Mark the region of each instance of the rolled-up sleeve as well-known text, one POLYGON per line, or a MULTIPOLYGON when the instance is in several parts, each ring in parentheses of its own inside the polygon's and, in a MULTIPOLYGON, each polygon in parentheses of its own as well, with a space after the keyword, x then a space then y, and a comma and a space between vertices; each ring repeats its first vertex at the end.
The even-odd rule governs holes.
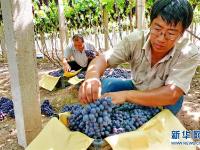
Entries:
POLYGON ((70 43, 64 50, 64 56, 63 54, 64 58, 68 59, 71 55, 72 57, 72 45, 70 43))
POLYGON ((199 51, 197 47, 191 44, 182 49, 181 51, 181 55, 179 57, 177 62, 172 66, 170 70, 169 75, 165 83, 166 85, 171 84, 175 85, 183 90, 184 93, 187 94, 190 88, 190 84, 193 77, 195 73, 197 66, 200 65, 200 55, 199 51))

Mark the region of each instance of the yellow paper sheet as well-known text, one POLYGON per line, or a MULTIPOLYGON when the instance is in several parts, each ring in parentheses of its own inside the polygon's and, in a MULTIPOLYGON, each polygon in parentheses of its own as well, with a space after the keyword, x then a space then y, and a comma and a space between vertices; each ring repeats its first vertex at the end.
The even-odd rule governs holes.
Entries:
POLYGON ((83 134, 79 132, 72 132, 67 129, 57 118, 52 118, 47 124, 44 128, 39 134, 31 143, 25 150, 86 150, 93 141, 94 140, 90 138, 83 134))
POLYGON ((47 90, 52 91, 54 89, 60 78, 61 77, 54 77, 50 75, 43 75, 40 81, 39 82, 39 86, 47 90))
MULTIPOLYGON (((158 114, 153 118, 141 127, 135 131, 125 133, 113 136, 108 137, 105 139, 111 146, 113 150, 196 150, 195 146, 189 145, 175 145, 171 144, 172 140, 171 136, 171 131, 179 131, 181 132, 186 130, 176 117, 168 110, 164 110, 158 114)), ((45 127, 35 139, 27 148, 26 150, 86 150, 91 144, 94 140, 79 132, 71 132, 67 127, 60 122, 66 123, 65 117, 71 115, 68 113, 63 113, 59 115, 63 117, 59 119, 62 121, 59 121, 55 118, 51 119, 45 127)), ((180 136, 179 142, 192 142, 192 139, 184 139, 180 136)), ((104 146, 107 147, 100 150, 109 149, 109 146, 104 146)))
POLYGON ((69 83, 73 85, 75 85, 79 83, 85 79, 80 79, 76 76, 71 78, 68 80, 68 84, 69 83))
POLYGON ((66 71, 64 72, 64 76, 70 78, 68 77, 72 77, 78 74, 81 70, 80 68, 79 70, 78 70, 74 72, 68 72, 66 71))
MULTIPOLYGON (((186 131, 186 130, 176 117, 168 110, 164 110, 161 112, 140 128, 138 130, 121 134, 109 137, 108 136, 105 140, 110 144, 113 149, 114 150, 195 150, 195 146, 187 145, 174 145, 170 143, 173 142, 173 141, 171 137, 171 131, 181 131, 179 132, 186 131)), ((180 139, 177 141, 188 142, 193 141, 190 139, 183 139, 180 135, 180 139)))

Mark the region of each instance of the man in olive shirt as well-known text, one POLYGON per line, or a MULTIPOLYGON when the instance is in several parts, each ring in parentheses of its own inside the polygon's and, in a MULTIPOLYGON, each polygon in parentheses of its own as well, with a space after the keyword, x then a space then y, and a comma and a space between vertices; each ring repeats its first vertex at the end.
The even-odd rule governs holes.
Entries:
POLYGON ((74 70, 78 70, 82 68, 82 70, 86 70, 88 65, 92 58, 87 57, 86 53, 84 52, 87 50, 91 50, 97 53, 94 46, 90 43, 84 40, 83 36, 80 34, 75 34, 72 38, 72 42, 69 43, 67 47, 64 51, 63 66, 64 70, 67 71, 74 70), (73 57, 74 60, 70 60, 70 57, 73 57))
POLYGON ((197 67, 200 55, 197 47, 192 44, 188 39, 183 38, 184 33, 191 23, 193 15, 192 7, 187 0, 158 0, 153 5, 150 18, 151 19, 150 30, 151 31, 147 32, 140 30, 136 30, 130 35, 125 38, 117 45, 92 61, 86 74, 86 78, 79 90, 79 98, 82 103, 89 103, 94 101, 102 96, 107 96, 111 97, 113 103, 120 104, 127 102, 134 103, 146 106, 162 106, 169 109, 175 114, 181 109, 183 99, 183 95, 187 93, 190 87, 190 83, 197 67), (125 62, 129 62, 132 70, 132 80, 125 80, 110 78, 104 79, 101 83, 99 79, 107 67, 114 67, 125 62))

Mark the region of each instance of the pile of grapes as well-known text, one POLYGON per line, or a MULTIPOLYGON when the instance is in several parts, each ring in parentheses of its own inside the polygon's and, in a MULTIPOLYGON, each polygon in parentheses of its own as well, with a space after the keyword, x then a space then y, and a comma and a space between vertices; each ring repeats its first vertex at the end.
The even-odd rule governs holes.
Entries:
POLYGON ((4 120, 6 116, 9 116, 14 118, 14 111, 13 104, 12 100, 9 99, 5 97, 1 97, 0 102, 0 121, 4 120))
POLYGON ((77 77, 80 79, 84 79, 85 77, 86 72, 85 71, 81 71, 81 72, 77 74, 77 77))
POLYGON ((109 77, 115 78, 130 79, 131 79, 131 71, 126 69, 118 68, 113 68, 115 69, 111 68, 107 68, 109 69, 106 69, 103 75, 103 78, 111 78, 109 77))
MULTIPOLYGON (((7 116, 14 118, 15 118, 13 103, 13 101, 5 97, 1 97, 0 100, 0 121, 4 120, 6 117, 7 116)), ((40 107, 41 107, 41 113, 48 117, 53 115, 54 113, 54 111, 50 103, 49 104, 49 100, 44 100, 40 107)))
MULTIPOLYGON (((131 71, 126 69, 118 68, 107 68, 104 73, 102 77, 103 78, 118 78, 127 79, 131 79, 131 71)), ((63 69, 61 69, 59 70, 50 72, 49 75, 56 77, 58 77, 63 76, 64 72, 63 73, 63 69)), ((84 79, 85 77, 86 72, 85 71, 81 71, 81 72, 77 74, 77 77, 80 79, 84 79)))
POLYGON ((147 107, 134 104, 126 103, 122 105, 117 105, 113 104, 111 98, 107 97, 96 100, 94 103, 91 103, 83 107, 83 106, 77 104, 72 106, 70 105, 65 105, 63 112, 64 111, 70 111, 72 115, 69 118, 69 129, 73 131, 79 131, 87 135, 92 138, 97 139, 103 139, 108 136, 117 134, 125 132, 133 131, 135 130, 149 120, 158 113, 160 112, 160 109, 151 107, 147 107))
MULTIPOLYGON (((118 68, 113 69, 111 68, 107 68, 104 73, 102 77, 103 78, 118 78, 127 79, 131 79, 131 71, 126 69, 118 68)), ((84 79, 85 77, 86 72, 84 71, 83 71, 78 74, 77 75, 78 78, 80 79, 84 79)))
POLYGON ((96 52, 93 50, 85 50, 85 53, 87 57, 91 58, 95 58, 96 56, 96 52))
POLYGON ((56 71, 49 72, 49 75, 56 77, 58 77, 63 76, 64 72, 63 69, 60 69, 56 71))
POLYGON ((44 100, 42 104, 41 105, 41 113, 48 117, 52 116, 54 113, 54 111, 49 101, 50 100, 44 100))

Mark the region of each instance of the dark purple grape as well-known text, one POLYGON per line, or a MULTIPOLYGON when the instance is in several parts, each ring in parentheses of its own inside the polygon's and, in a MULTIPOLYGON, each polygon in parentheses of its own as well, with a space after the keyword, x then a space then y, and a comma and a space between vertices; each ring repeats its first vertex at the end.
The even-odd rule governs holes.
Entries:
POLYGON ((10 116, 10 117, 14 118, 13 101, 10 99, 5 97, 1 97, 0 102, 0 120, 4 120, 6 116, 10 116))
POLYGON ((77 74, 77 77, 80 79, 84 79, 85 77, 86 72, 85 71, 81 71, 81 72, 77 74))
POLYGON ((131 79, 131 71, 126 69, 116 68, 115 69, 107 68, 104 73, 102 77, 103 78, 118 78, 127 79, 131 79))
POLYGON ((44 100, 41 106, 41 113, 49 117, 50 115, 51 117, 54 113, 54 111, 50 103, 49 104, 49 100, 44 100))
POLYGON ((0 111, 1 109, 4 114, 8 114, 8 113, 12 108, 13 110, 13 104, 12 100, 8 99, 9 98, 2 97, 0 101, 0 111))

